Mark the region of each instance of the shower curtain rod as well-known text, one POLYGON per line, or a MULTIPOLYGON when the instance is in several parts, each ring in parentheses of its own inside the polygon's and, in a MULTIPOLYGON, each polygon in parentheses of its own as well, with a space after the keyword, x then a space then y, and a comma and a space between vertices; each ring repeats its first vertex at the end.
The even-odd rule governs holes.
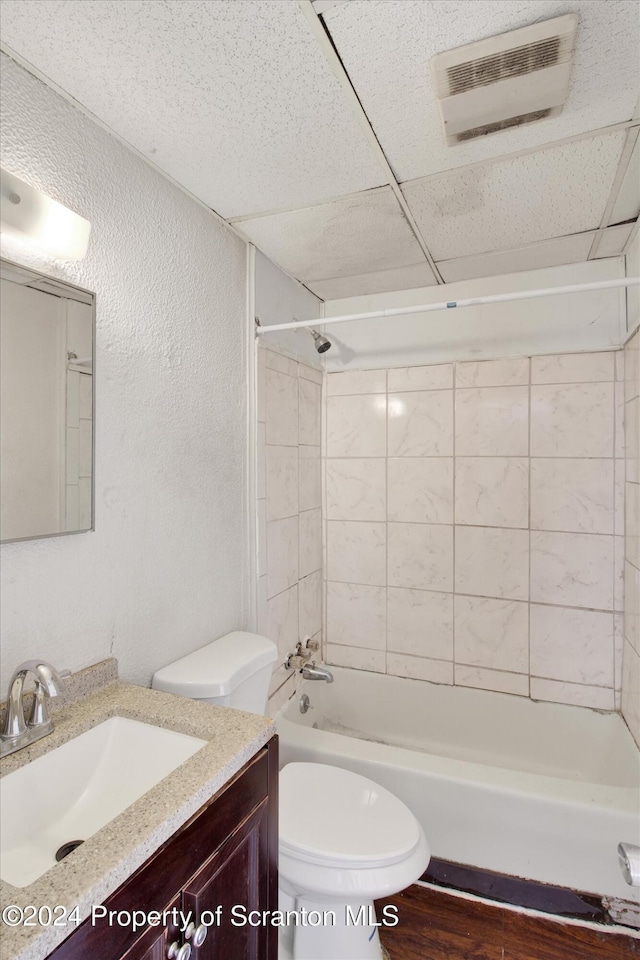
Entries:
POLYGON ((375 311, 302 321, 297 321, 256 327, 256 335, 259 336, 277 331, 322 326, 342 322, 373 319, 397 316, 485 304, 501 303, 535 298, 553 295, 626 287, 640 284, 640 277, 625 278, 539 289, 510 293, 469 298, 407 307, 389 308, 375 311))

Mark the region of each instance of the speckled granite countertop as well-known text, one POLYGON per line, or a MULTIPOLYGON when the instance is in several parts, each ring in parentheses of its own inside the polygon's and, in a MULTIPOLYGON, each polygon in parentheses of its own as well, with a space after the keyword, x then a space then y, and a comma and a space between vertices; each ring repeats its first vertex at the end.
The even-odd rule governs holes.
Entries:
MULTIPOLYGON (((3 908, 8 905, 63 906, 70 910, 77 905, 82 919, 89 914, 92 905, 101 903, 114 891, 247 762, 275 734, 275 725, 269 718, 205 704, 121 682, 113 682, 97 692, 65 707, 55 713, 55 730, 50 736, 0 761, 0 775, 4 776, 109 718, 119 716, 152 724, 211 741, 185 763, 90 838, 84 844, 28 887, 16 888, 4 882, 0 882, 0 900, 3 908)), ((67 927, 11 927, 0 924, 0 960, 42 960, 77 927, 74 923, 67 927)))

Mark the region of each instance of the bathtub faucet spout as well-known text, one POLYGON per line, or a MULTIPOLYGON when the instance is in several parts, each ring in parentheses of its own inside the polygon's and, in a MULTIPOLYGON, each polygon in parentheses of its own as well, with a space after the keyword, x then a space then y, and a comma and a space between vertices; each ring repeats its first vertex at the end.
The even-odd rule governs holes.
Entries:
POLYGON ((305 664, 302 668, 301 671, 303 679, 316 680, 323 680, 331 684, 334 680, 333 674, 325 668, 316 666, 314 661, 309 664, 305 664))

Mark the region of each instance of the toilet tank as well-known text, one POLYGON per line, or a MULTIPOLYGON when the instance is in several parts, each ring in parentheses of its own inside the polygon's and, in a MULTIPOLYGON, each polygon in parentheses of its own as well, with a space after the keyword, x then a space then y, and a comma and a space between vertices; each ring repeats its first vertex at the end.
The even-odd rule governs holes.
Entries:
POLYGON ((268 692, 273 666, 277 656, 277 647, 273 642, 259 635, 241 631, 235 631, 220 638, 157 671, 153 676, 152 688, 223 706, 227 706, 258 714, 266 714, 268 692))

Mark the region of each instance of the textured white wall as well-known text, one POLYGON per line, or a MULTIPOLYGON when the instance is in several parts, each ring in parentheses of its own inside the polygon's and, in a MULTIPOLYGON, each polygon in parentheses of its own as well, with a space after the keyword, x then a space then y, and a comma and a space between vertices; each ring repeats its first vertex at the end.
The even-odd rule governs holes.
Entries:
MULTIPOLYGON (((416 315, 342 324, 326 328, 336 347, 325 355, 327 372, 437 363, 455 360, 483 359, 582 351, 597 351, 619 347, 624 339, 624 290, 604 290, 595 292, 545 297, 534 300, 483 305, 416 315)), ((325 317, 377 310, 390 307, 415 305, 624 277, 622 257, 493 277, 481 278, 425 288, 326 301, 325 317)))
POLYGON ((5 676, 23 658, 42 655, 61 668, 76 669, 110 655, 118 657, 123 678, 146 684, 156 668, 228 631, 246 625, 248 563, 246 546, 245 467, 246 458, 245 245, 217 220, 44 85, 3 57, 2 165, 92 221, 89 255, 80 263, 46 262, 14 246, 3 245, 3 254, 97 292, 96 431, 96 532, 2 546, 2 670, 5 676))

